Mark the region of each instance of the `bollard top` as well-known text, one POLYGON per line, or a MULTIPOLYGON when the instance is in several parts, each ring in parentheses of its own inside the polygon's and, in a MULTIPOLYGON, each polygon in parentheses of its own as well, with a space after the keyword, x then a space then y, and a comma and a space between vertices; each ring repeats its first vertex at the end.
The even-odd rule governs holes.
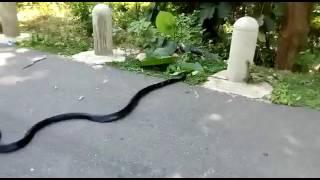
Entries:
POLYGON ((103 13, 104 14, 111 14, 112 12, 111 13, 111 9, 108 5, 102 4, 98 4, 95 6, 94 7, 92 11, 93 14, 99 14, 103 13))
POLYGON ((234 24, 234 29, 236 29, 246 31, 258 31, 259 27, 259 25, 256 19, 253 18, 249 16, 245 16, 243 17, 238 19, 234 24))

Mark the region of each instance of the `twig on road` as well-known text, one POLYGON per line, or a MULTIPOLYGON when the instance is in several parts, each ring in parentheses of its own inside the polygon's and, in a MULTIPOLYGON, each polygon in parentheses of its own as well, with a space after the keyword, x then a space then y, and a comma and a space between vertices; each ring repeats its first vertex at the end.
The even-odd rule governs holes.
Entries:
POLYGON ((28 65, 23 68, 24 69, 28 68, 32 66, 38 62, 39 62, 46 59, 48 57, 44 55, 44 56, 33 58, 32 63, 28 65))

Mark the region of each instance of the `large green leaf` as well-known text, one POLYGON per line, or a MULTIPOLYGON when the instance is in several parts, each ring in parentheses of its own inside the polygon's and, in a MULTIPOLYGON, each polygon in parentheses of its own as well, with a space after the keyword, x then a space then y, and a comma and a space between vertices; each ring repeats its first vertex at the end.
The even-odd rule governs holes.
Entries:
POLYGON ((267 31, 273 31, 275 29, 274 20, 272 20, 269 16, 265 16, 264 19, 265 24, 267 29, 267 31))
POLYGON ((283 16, 284 14, 284 4, 280 2, 278 2, 274 4, 273 12, 276 16, 280 17, 278 16, 283 16))
POLYGON ((231 11, 232 8, 230 2, 220 2, 217 8, 218 8, 218 17, 221 18, 227 17, 227 16, 231 11))
POLYGON ((199 8, 201 8, 200 13, 200 22, 202 25, 205 19, 209 19, 212 18, 215 12, 215 8, 217 8, 211 3, 205 3, 206 5, 206 7, 203 3, 202 6, 199 8))
POLYGON ((140 63, 140 66, 150 66, 161 65, 174 63, 176 61, 177 57, 171 56, 164 56, 162 57, 153 56, 145 58, 145 60, 140 63))
POLYGON ((157 14, 156 22, 156 26, 159 32, 161 32, 167 35, 169 35, 173 36, 174 32, 175 32, 176 20, 175 18, 170 12, 160 11, 158 15, 157 14))

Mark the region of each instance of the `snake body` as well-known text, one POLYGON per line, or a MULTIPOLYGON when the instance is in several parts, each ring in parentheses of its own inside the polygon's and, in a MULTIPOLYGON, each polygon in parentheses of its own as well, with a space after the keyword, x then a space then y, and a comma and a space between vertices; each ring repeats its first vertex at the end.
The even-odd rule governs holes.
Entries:
MULTIPOLYGON (((0 153, 10 153, 18 150, 23 148, 30 143, 33 138, 37 132, 46 127, 52 124, 64 121, 72 120, 77 119, 82 119, 100 123, 106 123, 116 121, 121 119, 125 117, 130 114, 137 105, 140 99, 147 94, 152 91, 171 84, 181 81, 185 80, 186 76, 184 73, 183 75, 179 77, 166 80, 146 87, 137 92, 131 99, 127 105, 119 111, 105 115, 97 115, 86 113, 67 113, 61 114, 47 118, 39 122, 34 125, 28 130, 23 138, 15 142, 7 144, 0 144, 0 153)), ((0 132, 0 142, 1 140, 1 130, 0 132)))

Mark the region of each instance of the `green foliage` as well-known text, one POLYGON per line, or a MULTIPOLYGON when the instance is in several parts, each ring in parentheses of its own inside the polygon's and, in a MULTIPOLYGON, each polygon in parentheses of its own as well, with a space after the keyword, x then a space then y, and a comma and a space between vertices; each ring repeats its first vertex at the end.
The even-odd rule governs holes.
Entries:
MULTIPOLYGON (((187 78, 185 82, 191 85, 194 85, 202 83, 206 81, 209 75, 211 75, 226 68, 226 64, 219 59, 204 59, 198 58, 193 55, 188 55, 188 58, 185 54, 183 58, 174 57, 174 59, 169 60, 165 63, 159 62, 161 64, 151 64, 148 66, 142 67, 141 62, 133 57, 129 56, 124 62, 118 62, 106 63, 109 65, 115 66, 121 69, 142 73, 154 76, 156 77, 169 78, 173 75, 176 75, 182 72, 191 72, 187 76, 187 78)), ((166 58, 170 59, 170 57, 161 57, 166 58)))
MULTIPOLYGON (((137 21, 150 6, 150 2, 139 2, 141 3, 133 2, 107 2, 104 4, 108 5, 112 9, 113 21, 114 26, 123 29, 127 29, 129 24, 134 21, 137 21)), ((69 7, 74 17, 82 23, 84 27, 87 31, 87 35, 91 37, 92 31, 92 10, 95 5, 99 3, 100 2, 68 2, 69 7)))
POLYGON ((177 16, 176 20, 176 24, 177 30, 175 34, 175 39, 182 43, 195 45, 199 46, 201 45, 202 37, 202 29, 201 24, 198 23, 199 19, 199 11, 195 11, 190 15, 188 16, 183 13, 177 16))
POLYGON ((198 62, 191 63, 185 62, 185 58, 181 58, 176 56, 172 56, 179 48, 179 44, 182 43, 184 47, 184 51, 189 52, 193 47, 188 44, 194 44, 198 45, 201 44, 201 28, 197 22, 199 12, 194 12, 190 17, 182 14, 177 17, 168 12, 161 11, 158 15, 156 19, 156 23, 157 29, 154 29, 151 23, 144 18, 137 21, 132 22, 129 26, 128 31, 132 34, 137 37, 142 37, 136 39, 138 47, 141 47, 142 43, 144 48, 149 47, 149 49, 146 49, 147 58, 139 65, 142 67, 149 66, 170 65, 167 69, 166 73, 170 73, 175 74, 183 72, 187 72, 192 74, 194 76, 200 73, 204 73, 204 70, 200 63, 198 62), (181 60, 176 61, 174 60, 178 58, 181 60))
POLYGON ((217 13, 217 17, 220 18, 224 18, 228 16, 232 10, 232 4, 228 2, 220 2, 217 7, 218 12, 217 13))
POLYGON ((216 7, 215 4, 211 3, 201 3, 200 8, 201 9, 200 12, 200 24, 203 24, 204 20, 209 19, 211 19, 213 16, 215 12, 216 7))
POLYGON ((294 104, 294 100, 292 96, 289 91, 289 85, 286 83, 280 83, 275 85, 277 86, 273 87, 275 88, 272 93, 271 101, 274 103, 288 105, 290 106, 294 104))
POLYGON ((258 66, 253 66, 251 69, 252 83, 265 81, 270 83, 273 87, 272 95, 270 99, 273 103, 288 105, 293 106, 304 106, 319 110, 320 110, 320 74, 313 74, 307 73, 309 74, 299 73, 293 73, 285 71, 276 71, 272 69, 258 66))
POLYGON ((274 55, 276 47, 277 47, 278 39, 277 40, 280 20, 283 15, 283 3, 269 2, 241 2, 237 3, 233 2, 201 2, 199 7, 200 11, 200 24, 206 24, 206 30, 203 35, 203 39, 206 43, 210 38, 213 42, 213 47, 211 47, 213 51, 218 53, 225 58, 227 59, 225 49, 229 49, 229 47, 231 40, 231 36, 230 32, 226 31, 225 26, 231 26, 237 19, 246 15, 256 18, 260 26, 260 30, 258 38, 257 49, 256 55, 254 60, 256 64, 272 67, 274 63, 274 55))
POLYGON ((314 50, 312 53, 309 48, 308 50, 300 52, 300 53, 297 57, 295 61, 294 68, 295 71, 306 73, 309 72, 314 72, 319 73, 320 71, 318 70, 316 70, 313 68, 320 65, 320 50, 314 50))
POLYGON ((158 56, 170 56, 176 51, 177 47, 177 43, 173 41, 168 41, 164 47, 159 48, 155 49, 155 51, 151 54, 158 56))
POLYGON ((175 41, 173 44, 172 40, 176 40, 175 36, 177 33, 177 28, 176 18, 171 13, 162 11, 158 15, 156 21, 156 29, 151 23, 151 22, 146 20, 146 18, 142 18, 139 20, 131 22, 128 28, 128 32, 134 36, 139 38, 135 38, 135 44, 139 47, 148 48, 151 50, 155 50, 155 54, 161 55, 165 56, 170 55, 174 52, 177 46, 175 41))
POLYGON ((289 105, 294 106, 307 106, 316 109, 320 110, 320 89, 319 91, 320 83, 320 75, 296 74, 289 74, 291 75, 284 76, 282 81, 275 85, 275 88, 272 95, 272 102, 276 103, 289 105))
POLYGON ((135 33, 140 36, 147 32, 151 24, 151 22, 145 20, 147 19, 143 18, 138 21, 134 21, 130 23, 128 30, 128 32, 132 32, 135 33))
MULTIPOLYGON (((204 71, 203 67, 202 66, 199 62, 193 63, 181 62, 176 65, 176 69, 174 73, 178 72, 181 73, 181 72, 192 73, 192 75, 195 75, 199 73, 203 73, 204 71)), ((170 67, 170 70, 174 69, 172 68, 174 67, 170 67)))
POLYGON ((98 3, 94 2, 69 2, 68 4, 71 10, 71 11, 76 19, 77 20, 82 23, 83 27, 85 28, 87 32, 87 36, 91 36, 92 32, 93 32, 92 23, 92 10, 94 6, 95 5, 98 3))
POLYGON ((22 41, 19 45, 23 47, 32 47, 37 49, 44 50, 56 53, 60 53, 66 55, 70 55, 84 51, 88 50, 91 46, 92 39, 86 36, 86 32, 80 24, 74 24, 72 20, 68 20, 54 17, 48 17, 42 20, 41 18, 26 22, 24 22, 24 30, 31 33, 31 39, 29 40, 22 41))
MULTIPOLYGON (((240 17, 247 15, 256 18, 260 26, 256 52, 254 61, 258 65, 273 67, 273 63, 279 35, 279 26, 283 11, 283 3, 269 2, 242 2, 238 3, 224 2, 214 2, 200 3, 199 9, 192 5, 180 5, 180 9, 175 7, 174 3, 158 3, 161 11, 156 19, 156 27, 147 18, 153 3, 147 2, 103 2, 113 9, 113 37, 114 43, 117 47, 138 48, 147 54, 145 61, 141 62, 131 56, 127 57, 126 62, 108 63, 108 64, 132 71, 139 72, 159 77, 169 77, 183 72, 188 73, 186 82, 190 84, 198 84, 206 81, 208 76, 227 68, 225 61, 229 56, 232 28, 232 24, 240 17), (204 21, 209 24, 205 33, 202 27, 204 21), (178 12, 183 8, 186 14, 178 12), (195 49, 200 53, 194 54, 195 49)), ((22 29, 32 33, 32 39, 22 42, 19 46, 31 47, 52 52, 70 55, 92 48, 92 31, 91 12, 96 2, 69 2, 65 3, 71 12, 72 16, 63 18, 54 18, 54 8, 48 7, 54 3, 27 2, 18 4, 20 10, 38 6, 40 17, 31 21, 21 22, 22 29)), ((251 73, 254 81, 268 81, 274 88, 271 98, 271 102, 295 106, 305 106, 320 109, 320 94, 319 90, 320 84, 319 70, 320 66, 320 41, 319 37, 320 7, 318 2, 313 13, 308 46, 308 50, 301 52, 297 58, 295 64, 296 71, 304 73, 302 74, 281 72, 261 67, 254 67, 255 71, 251 73)))
MULTIPOLYGON (((151 26, 151 22, 146 20, 146 18, 139 19, 141 20, 131 22, 127 30, 135 39, 133 43, 137 45, 136 46, 145 48, 155 43, 157 39, 157 33, 155 28, 151 26)), ((128 35, 127 33, 126 37, 128 35)))
POLYGON ((69 2, 68 4, 71 9, 71 11, 74 15, 76 17, 80 19, 80 21, 88 21, 92 16, 91 17, 92 10, 93 8, 96 3, 94 2, 69 2))
POLYGON ((248 6, 248 14, 256 18, 260 26, 259 29, 259 33, 257 45, 256 55, 254 60, 257 65, 262 65, 268 67, 273 67, 274 63, 275 54, 275 50, 278 44, 278 40, 277 37, 279 36, 278 31, 279 27, 280 19, 283 15, 283 3, 271 2, 267 3, 263 2, 263 3, 249 4, 252 6, 248 6))
POLYGON ((128 67, 126 68, 138 70, 136 68, 132 68, 132 66, 136 67, 137 63, 142 68, 137 71, 143 71, 152 69, 156 69, 164 74, 168 74, 175 75, 184 72, 189 73, 189 77, 193 83, 200 83, 205 81, 208 75, 212 74, 227 67, 218 54, 205 53, 200 56, 192 53, 194 49, 194 45, 201 47, 202 43, 201 40, 201 26, 199 23, 199 11, 195 11, 190 15, 180 14, 175 17, 171 13, 167 12, 161 11, 156 18, 156 24, 157 28, 155 29, 150 22, 143 18, 138 21, 135 21, 129 24, 128 32, 135 36, 138 43, 139 47, 144 44, 142 47, 150 47, 145 50, 147 57, 140 64, 131 59, 125 60, 133 62, 131 67, 129 62, 121 63, 117 63, 117 66, 128 67), (175 52, 176 56, 172 56, 175 52))
POLYGON ((197 45, 201 45, 201 36, 202 30, 201 26, 198 22, 199 18, 199 11, 195 11, 189 16, 185 15, 184 13, 180 14, 177 16, 173 16, 170 12, 162 12, 158 14, 156 23, 157 25, 157 30, 162 33, 164 33, 165 37, 174 41, 178 43, 190 44, 197 45))
POLYGON ((320 47, 320 37, 319 39, 320 33, 320 5, 319 3, 315 3, 314 11, 313 11, 311 19, 310 31, 308 41, 308 48, 311 49, 319 49, 320 47))
POLYGON ((17 5, 18 9, 22 8, 23 7, 35 5, 39 3, 40 2, 17 2, 17 5))
POLYGON ((222 19, 230 15, 231 9, 232 11, 232 7, 231 3, 227 2, 220 2, 218 3, 214 2, 208 3, 210 2, 204 2, 200 4, 200 24, 203 24, 206 19, 211 19, 213 18, 222 19))

